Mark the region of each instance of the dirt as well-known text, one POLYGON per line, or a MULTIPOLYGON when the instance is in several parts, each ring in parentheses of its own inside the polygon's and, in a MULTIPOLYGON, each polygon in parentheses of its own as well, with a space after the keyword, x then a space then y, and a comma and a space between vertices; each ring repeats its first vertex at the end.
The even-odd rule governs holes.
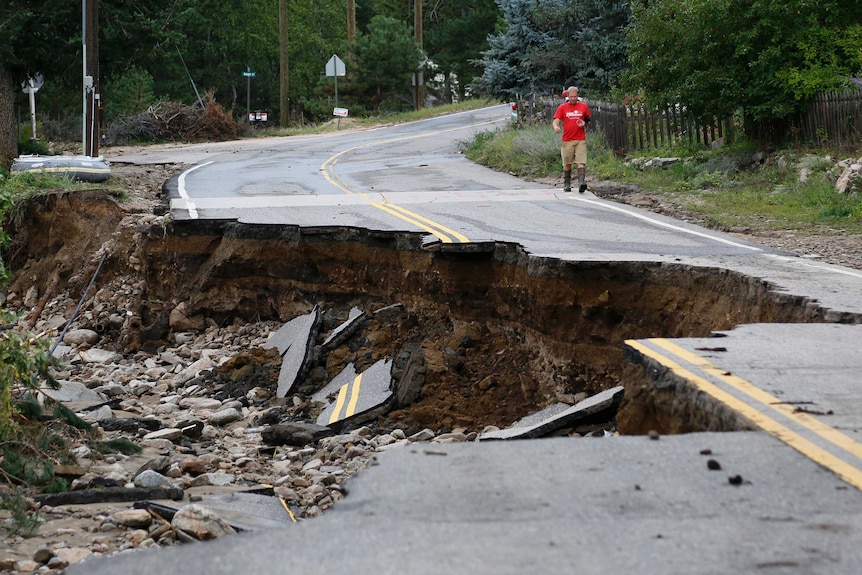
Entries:
MULTIPOLYGON (((164 344, 166 317, 180 308, 202 326, 288 320, 321 303, 329 310, 323 320, 330 329, 355 305, 372 314, 401 303, 394 311, 373 316, 360 337, 328 356, 309 377, 309 392, 352 362, 360 369, 390 355, 402 370, 410 357, 421 364, 424 381, 421 399, 374 422, 381 428, 481 431, 487 425, 502 426, 558 400, 572 404, 577 398, 622 383, 620 337, 707 335, 713 330, 753 321, 818 321, 798 314, 812 312, 768 291, 760 282, 736 275, 649 264, 534 262, 514 245, 497 245, 474 251, 447 252, 423 250, 419 236, 338 229, 310 234, 294 228, 203 225, 193 229, 174 226, 155 214, 164 213, 163 181, 187 167, 178 164, 150 166, 114 164, 108 190, 48 194, 18 213, 19 232, 4 257, 14 275, 5 293, 7 307, 26 312, 23 322, 31 329, 45 329, 45 318, 53 314, 69 317, 99 272, 78 323, 100 332, 102 343, 133 359, 164 344), (712 290, 687 289, 706 282, 716 285, 712 290), (745 308, 737 305, 743 293, 747 299, 745 308)), ((842 235, 825 227, 818 234, 801 236, 793 232, 726 231, 744 239, 835 264, 862 270, 862 237, 842 235)), ((598 196, 701 224, 697 217, 681 207, 632 187, 608 182, 590 182, 598 196)), ((274 385, 274 371, 265 353, 253 351, 229 364, 227 379, 274 385)), ((50 532, 62 533, 65 526, 57 525, 50 532)))

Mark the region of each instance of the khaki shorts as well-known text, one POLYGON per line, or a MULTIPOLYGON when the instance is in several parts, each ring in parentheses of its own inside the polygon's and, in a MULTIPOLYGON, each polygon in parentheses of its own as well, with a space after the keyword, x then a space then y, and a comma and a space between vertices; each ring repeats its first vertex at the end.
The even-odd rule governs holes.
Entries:
POLYGON ((587 151, 586 140, 575 140, 571 141, 563 141, 561 147, 561 156, 563 165, 576 164, 586 164, 587 158, 587 151))

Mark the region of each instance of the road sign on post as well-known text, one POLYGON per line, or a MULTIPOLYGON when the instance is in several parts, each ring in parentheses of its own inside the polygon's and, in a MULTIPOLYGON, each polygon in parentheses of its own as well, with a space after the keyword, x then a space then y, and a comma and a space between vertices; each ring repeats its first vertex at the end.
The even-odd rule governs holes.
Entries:
POLYGON ((37 140, 37 136, 36 132, 37 128, 35 101, 35 93, 43 86, 43 78, 41 74, 36 74, 36 77, 28 77, 27 81, 22 83, 23 92, 28 94, 29 98, 31 118, 31 140, 37 140))
POLYGON ((335 87, 335 106, 338 107, 338 76, 345 76, 346 74, 345 64, 337 55, 333 55, 327 63, 325 67, 326 75, 328 77, 334 77, 335 87))
POLYGON ((250 82, 251 78, 255 77, 255 72, 251 71, 250 67, 247 66, 247 70, 241 74, 247 78, 247 112, 246 117, 249 118, 250 114, 250 82))

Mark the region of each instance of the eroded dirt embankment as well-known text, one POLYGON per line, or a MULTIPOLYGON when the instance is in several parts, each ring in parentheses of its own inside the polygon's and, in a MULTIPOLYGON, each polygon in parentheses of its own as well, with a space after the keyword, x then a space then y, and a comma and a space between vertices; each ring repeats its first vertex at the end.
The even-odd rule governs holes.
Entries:
MULTIPOLYGON (((51 195, 19 212, 16 240, 6 258, 17 272, 9 291, 9 302, 26 308, 56 306, 68 317, 106 252, 105 259, 79 325, 98 328, 106 344, 129 355, 158 347, 171 330, 170 314, 182 309, 191 326, 293 319, 316 305, 343 313, 355 306, 369 312, 400 302, 405 311, 390 321, 374 321, 345 349, 322 360, 316 378, 332 378, 350 361, 360 370, 378 360, 409 350, 424 357, 425 381, 419 402, 389 415, 389 421, 409 427, 481 429, 485 424, 503 426, 547 404, 622 384, 627 386, 627 402, 622 414, 624 431, 637 432, 666 418, 654 415, 674 399, 643 395, 643 376, 622 358, 625 338, 705 336, 747 322, 823 322, 823 310, 804 299, 774 292, 764 281, 725 270, 643 262, 572 262, 531 257, 515 244, 423 245, 422 235, 339 228, 300 229, 292 226, 252 226, 229 222, 173 222, 149 214, 132 218, 107 195, 51 195)), ((693 406, 676 432, 695 428, 703 408, 693 406)))

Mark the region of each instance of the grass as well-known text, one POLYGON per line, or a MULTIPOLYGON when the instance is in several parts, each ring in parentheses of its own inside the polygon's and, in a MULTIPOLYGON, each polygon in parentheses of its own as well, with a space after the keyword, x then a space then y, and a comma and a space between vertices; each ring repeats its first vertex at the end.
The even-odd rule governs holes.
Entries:
MULTIPOLYGON (((599 133, 588 134, 589 161, 587 174, 600 179, 634 184, 648 192, 666 197, 678 205, 698 214, 718 227, 733 229, 792 229, 802 233, 821 232, 825 225, 839 232, 862 234, 862 185, 849 193, 837 193, 833 183, 840 172, 828 157, 830 150, 779 149, 771 151, 764 162, 756 162, 758 149, 748 141, 712 150, 690 145, 675 148, 657 149, 622 157, 606 147, 599 133), (674 157, 680 160, 666 168, 645 167, 647 160, 659 157, 674 157), (805 171, 807 178, 799 177, 805 171)), ((480 134, 465 145, 465 154, 474 161, 500 171, 533 178, 560 175, 559 140, 548 125, 522 127, 510 126, 495 132, 480 134)), ((844 157, 831 152, 832 157, 844 157)))

